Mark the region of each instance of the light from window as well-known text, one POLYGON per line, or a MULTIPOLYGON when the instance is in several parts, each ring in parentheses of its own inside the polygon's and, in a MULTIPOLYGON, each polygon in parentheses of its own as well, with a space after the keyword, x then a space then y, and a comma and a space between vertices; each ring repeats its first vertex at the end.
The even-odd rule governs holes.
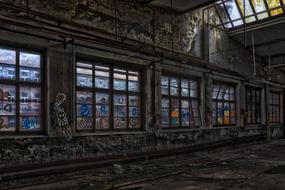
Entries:
POLYGON ((250 124, 257 124, 261 122, 261 116, 260 112, 261 106, 260 108, 261 101, 260 103, 261 97, 261 91, 258 89, 256 89, 249 87, 246 90, 246 101, 247 119, 247 123, 250 124))
POLYGON ((162 118, 162 128, 176 128, 180 127, 183 128, 187 128, 201 125, 201 119, 199 106, 198 95, 198 82, 194 80, 185 79, 176 77, 162 76, 161 79, 161 88, 162 100, 161 104, 162 118))
POLYGON ((278 92, 270 92, 269 95, 269 122, 272 123, 280 123, 280 113, 281 107, 280 100, 281 96, 280 98, 280 93, 278 92))
POLYGON ((41 115, 42 111, 41 106, 42 106, 41 101, 42 94, 41 93, 41 55, 36 53, 22 52, 23 51, 5 49, 1 48, 0 51, 0 78, 2 79, 0 85, 0 131, 14 132, 42 130, 41 121, 41 115), (18 64, 15 57, 19 56, 19 62, 18 64), (16 74, 19 73, 19 76, 16 74))
POLYGON ((76 98, 77 96, 76 106, 77 128, 79 130, 124 130, 141 129, 141 107, 140 84, 140 75, 138 71, 127 68, 122 68, 104 65, 77 62, 77 91, 76 98))
POLYGON ((216 126, 221 126, 232 125, 236 124, 236 118, 235 89, 234 87, 224 84, 214 84, 212 93, 213 105, 213 110, 212 114, 213 120, 213 125, 216 126))

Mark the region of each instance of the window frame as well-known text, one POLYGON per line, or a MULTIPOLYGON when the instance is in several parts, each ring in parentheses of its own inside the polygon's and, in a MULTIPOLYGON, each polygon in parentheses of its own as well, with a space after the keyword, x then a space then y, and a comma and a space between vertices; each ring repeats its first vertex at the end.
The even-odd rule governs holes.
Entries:
MULTIPOLYGON (((218 81, 214 81, 213 84, 211 97, 212 99, 212 104, 216 103, 216 116, 215 118, 216 122, 215 126, 213 123, 213 127, 229 127, 236 126, 237 124, 237 100, 236 85, 235 83, 225 82, 218 81), (230 118, 230 124, 224 124, 225 122, 224 118, 225 118, 223 113, 223 124, 218 124, 218 104, 219 102, 222 103, 224 110, 224 104, 227 103, 230 105, 233 103, 235 104, 235 110, 234 108, 235 114, 235 122, 233 125, 231 122, 231 115, 229 116, 230 118), (213 98, 214 87, 215 85, 219 85, 220 86, 224 85, 228 87, 229 88, 233 88, 234 90, 234 100, 225 100, 224 96, 222 100, 216 99, 213 98)), ((212 114, 212 119, 214 119, 213 115, 212 114)), ((214 111, 213 108, 212 110, 214 111)), ((218 98, 218 95, 217 96, 218 98)))
POLYGON ((75 63, 74 78, 75 91, 74 95, 75 97, 74 101, 74 105, 75 131, 80 133, 89 132, 95 133, 98 132, 121 132, 128 131, 126 132, 137 131, 142 131, 145 122, 144 120, 143 113, 145 113, 144 108, 144 104, 143 88, 144 90, 143 81, 144 81, 143 74, 143 69, 140 67, 134 67, 122 62, 115 62, 100 58, 84 58, 84 56, 77 56, 75 63), (88 129, 79 129, 77 121, 78 116, 77 115, 77 92, 88 92, 92 93, 92 102, 93 100, 92 106, 93 112, 91 117, 93 123, 92 128, 88 129), (97 93, 104 93, 108 94, 109 98, 109 104, 108 102, 109 110, 109 123, 108 128, 104 129, 100 129, 96 128, 96 118, 98 118, 96 115, 96 101, 95 97, 97 93), (126 128, 114 128, 114 122, 116 117, 114 117, 114 94, 122 95, 126 95, 126 128), (92 87, 83 87, 77 86, 77 63, 82 63, 92 65, 92 82, 92 87), (137 117, 140 121, 139 128, 129 128, 129 96, 133 96, 132 95, 140 97, 139 105, 140 111, 140 115, 137 117), (109 67, 109 89, 99 88, 95 87, 95 66, 109 67), (114 69, 121 69, 126 70, 126 90, 116 90, 113 88, 114 84, 114 69), (138 72, 139 81, 138 79, 139 87, 139 92, 133 92, 128 91, 129 80, 128 75, 129 77, 129 71, 133 71, 138 72))
POLYGON ((247 118, 251 118, 250 120, 251 122, 247 119, 247 124, 261 124, 261 95, 262 89, 257 87, 247 86, 246 85, 246 89, 245 93, 246 97, 245 99, 246 105, 246 110, 248 114, 247 118), (250 90, 250 104, 248 101, 248 93, 250 90), (250 113, 251 111, 251 117, 249 114, 249 110, 248 108, 249 104, 251 108, 250 113), (256 103, 255 104, 255 105, 252 104, 253 100, 252 98, 254 98, 256 103), (252 121, 252 119, 255 114, 255 122, 252 121), (256 92, 259 92, 259 98, 257 98, 257 96, 256 92), (253 106, 255 109, 255 113, 253 113, 253 106), (256 96, 253 96, 253 92, 254 90, 254 95, 256 96), (258 120, 258 116, 259 118, 259 123, 258 120), (259 109, 256 108, 260 107, 259 108, 259 109), (256 111, 260 110, 259 111, 259 112, 256 111), (258 105, 259 102, 259 107, 258 105), (260 114, 257 114, 258 113, 260 114))
MULTIPOLYGON (((201 94, 201 81, 199 77, 195 77, 191 76, 191 77, 183 75, 176 74, 167 72, 162 72, 161 74, 160 81, 161 89, 160 87, 161 95, 161 103, 164 98, 169 100, 169 105, 168 109, 169 115, 168 117, 169 123, 168 127, 164 127, 163 128, 162 123, 160 128, 163 130, 187 129, 196 129, 201 127, 202 125, 201 104, 201 98, 199 98, 201 94), (191 80, 196 82, 197 84, 197 97, 191 97, 190 95, 190 91, 191 89, 189 85, 189 96, 185 97, 182 96, 181 89, 182 89, 181 82, 183 80, 187 80, 189 83, 191 80), (194 125, 191 125, 190 122, 191 118, 189 118, 189 126, 182 126, 182 110, 187 108, 183 108, 182 108, 181 104, 181 100, 188 100, 190 105, 187 109, 191 112, 193 119, 194 125), (179 125, 176 127, 171 125, 171 99, 174 99, 178 99, 179 103, 179 125), (178 94, 177 96, 173 95, 171 95, 171 88, 170 79, 173 78, 177 78, 178 80, 178 94), (198 115, 199 120, 200 118, 200 125, 196 125, 193 109, 194 108, 191 109, 192 105, 192 100, 196 100, 198 104, 198 108, 197 108, 199 112, 198 115), (168 77, 168 95, 163 95, 162 92, 162 77, 168 77)), ((160 109, 160 110, 164 109, 161 104, 160 109)))
POLYGON ((281 92, 275 91, 269 91, 269 98, 271 99, 271 103, 270 101, 268 102, 269 108, 269 121, 271 124, 281 124, 281 92), (276 108, 278 108, 279 116, 278 121, 276 122, 271 121, 271 123, 270 120, 271 120, 271 116, 273 113, 274 108, 278 107, 276 108), (273 96, 274 97, 273 95, 277 95, 278 97, 278 103, 280 104, 273 104, 273 98, 274 100, 273 96))
MULTIPOLYGON (((33 48, 23 48, 23 46, 12 45, 8 44, 9 45, 0 45, 0 49, 15 51, 16 55, 15 56, 15 65, 14 65, 16 73, 14 74, 16 75, 14 80, 5 79, 0 77, 0 85, 10 85, 15 87, 15 111, 16 125, 14 131, 0 131, 0 136, 4 134, 18 135, 21 134, 45 134, 46 129, 45 122, 45 114, 46 112, 44 108, 46 104, 45 97, 46 99, 45 88, 45 81, 44 83, 45 75, 45 65, 46 67, 45 60, 45 52, 43 49, 33 48), (40 128, 35 130, 36 129, 28 130, 21 130, 20 119, 21 116, 20 111, 20 102, 21 104, 20 95, 20 87, 32 87, 40 89, 41 96, 41 100, 39 101, 40 105, 40 112, 39 116, 38 116, 40 120, 39 125, 40 123, 40 128), (20 53, 26 53, 35 54, 40 56, 40 68, 36 68, 40 71, 40 80, 38 83, 30 81, 26 81, 20 80, 20 53)), ((29 68, 31 67, 24 66, 24 68, 29 68)), ((23 117, 28 117, 30 116, 23 115, 23 117)), ((0 64, 3 65, 9 65, 7 64, 0 64)), ((7 115, 2 115, 5 116, 7 115)))

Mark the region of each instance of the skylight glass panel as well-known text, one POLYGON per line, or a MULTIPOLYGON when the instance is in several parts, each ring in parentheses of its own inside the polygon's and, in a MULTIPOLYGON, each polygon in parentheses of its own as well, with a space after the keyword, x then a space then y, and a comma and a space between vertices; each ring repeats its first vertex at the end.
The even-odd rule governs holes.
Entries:
POLYGON ((249 0, 245 0, 245 6, 244 4, 244 0, 237 0, 239 7, 244 17, 246 17, 245 19, 246 23, 249 23, 257 20, 255 18, 253 15, 253 11, 250 4, 249 0))
POLYGON ((232 28, 232 25, 226 11, 224 6, 222 2, 220 0, 217 4, 217 9, 221 19, 225 28, 232 28))
POLYGON ((282 8, 278 8, 277 7, 280 7, 280 1, 278 0, 266 0, 268 5, 269 9, 273 9, 275 10, 271 10, 270 12, 271 16, 273 16, 278 15, 283 13, 283 12, 282 8), (274 9, 275 8, 276 8, 278 9, 274 9))
POLYGON ((251 0, 251 1, 256 13, 257 13, 257 16, 259 20, 263 19, 268 17, 268 13, 266 11, 266 7, 264 3, 264 0, 251 0))
POLYGON ((231 0, 227 2, 226 1, 225 6, 229 14, 234 26, 238 26, 243 24, 243 21, 241 20, 241 16, 237 6, 234 0, 231 0))

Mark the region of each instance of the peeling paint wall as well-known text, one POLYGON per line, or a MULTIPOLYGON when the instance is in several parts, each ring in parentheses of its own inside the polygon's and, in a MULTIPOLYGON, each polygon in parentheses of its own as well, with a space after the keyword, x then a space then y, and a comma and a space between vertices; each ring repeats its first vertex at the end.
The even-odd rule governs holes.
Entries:
MULTIPOLYGON (((40 1, 34 0, 29 0, 29 10, 36 11, 62 19, 89 26, 117 35, 124 38, 125 37, 149 44, 185 53, 194 56, 201 57, 201 40, 202 16, 200 11, 179 15, 175 12, 171 13, 170 12, 160 8, 153 8, 145 6, 141 6, 137 1, 131 0, 117 0, 117 2, 112 0, 64 0, 60 1, 50 0, 44 0, 40 1)), ((21 7, 26 8, 26 1, 20 1, 1 0, 0 2, 9 3, 21 7)), ((11 13, 16 14, 25 15, 25 12, 11 13)), ((33 15, 29 16, 33 19, 33 15)))
MULTIPOLYGON (((243 129, 237 129, 238 131, 231 129, 226 129, 222 128, 213 130, 209 129, 203 129, 190 131, 170 132, 162 132, 154 141, 153 136, 145 133, 117 135, 86 136, 82 137, 75 137, 70 144, 66 144, 63 138, 44 138, 40 137, 36 138, 30 138, 0 139, 0 167, 6 167, 10 165, 15 166, 24 164, 29 165, 35 163, 47 162, 65 160, 70 160, 97 157, 110 157, 135 153, 174 149, 189 146, 231 139, 232 137, 237 135, 242 136, 259 135, 265 133, 265 129, 261 128, 243 129)), ((273 134, 277 137, 280 132, 278 128, 273 134)))

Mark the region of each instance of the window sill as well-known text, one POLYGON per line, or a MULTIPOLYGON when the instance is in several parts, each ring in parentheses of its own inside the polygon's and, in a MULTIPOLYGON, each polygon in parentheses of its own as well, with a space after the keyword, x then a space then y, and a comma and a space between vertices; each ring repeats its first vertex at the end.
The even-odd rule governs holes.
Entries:
POLYGON ((140 134, 146 134, 146 132, 142 131, 120 131, 122 132, 116 131, 112 131, 108 132, 104 131, 101 132, 99 131, 95 132, 78 132, 76 136, 77 137, 93 136, 100 136, 115 135, 132 135, 137 134, 135 135, 140 134))
POLYGON ((44 135, 35 135, 19 134, 2 134, 4 135, 0 135, 0 140, 5 140, 14 139, 12 140, 19 139, 28 139, 43 138, 48 138, 48 136, 44 135))

